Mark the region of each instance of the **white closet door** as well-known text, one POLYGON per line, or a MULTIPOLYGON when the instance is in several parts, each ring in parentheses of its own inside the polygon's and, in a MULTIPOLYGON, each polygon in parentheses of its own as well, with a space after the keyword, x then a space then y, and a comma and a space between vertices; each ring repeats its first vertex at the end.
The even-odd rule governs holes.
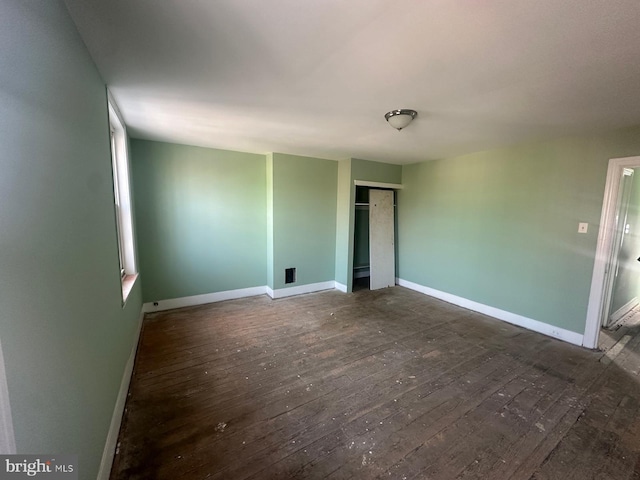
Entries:
POLYGON ((370 263, 370 289, 374 290, 395 285, 395 260, 394 237, 394 220, 393 191, 370 189, 369 194, 370 263))

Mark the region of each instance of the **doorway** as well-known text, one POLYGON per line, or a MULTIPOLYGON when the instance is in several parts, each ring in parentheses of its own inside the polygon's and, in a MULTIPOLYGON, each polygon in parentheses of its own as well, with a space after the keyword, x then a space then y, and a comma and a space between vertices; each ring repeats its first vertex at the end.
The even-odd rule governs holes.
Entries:
POLYGON ((612 252, 604 299, 602 324, 603 328, 612 328, 632 310, 638 303, 638 272, 636 258, 640 253, 637 239, 638 223, 637 207, 639 200, 636 192, 638 181, 632 168, 624 168, 620 183, 618 199, 616 210, 615 229, 612 245, 612 252))
POLYGON ((601 328, 614 328, 637 308, 640 293, 640 157, 628 157, 617 159, 611 159, 609 163, 591 288, 583 346, 597 349, 601 328))
POLYGON ((355 205, 353 267, 353 291, 368 289, 374 290, 395 285, 395 213, 396 199, 395 190, 391 189, 373 188, 365 186, 356 186, 355 205))

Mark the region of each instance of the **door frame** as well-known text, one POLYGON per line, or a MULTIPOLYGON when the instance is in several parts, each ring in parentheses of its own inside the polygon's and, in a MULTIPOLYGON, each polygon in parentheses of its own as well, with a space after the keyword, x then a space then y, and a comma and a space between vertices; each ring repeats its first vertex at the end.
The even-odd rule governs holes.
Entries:
POLYGON ((603 296, 602 321, 601 326, 607 328, 611 323, 611 312, 610 312, 616 280, 619 269, 619 257, 624 239, 628 215, 629 204, 633 187, 633 182, 634 170, 627 167, 622 167, 622 175, 619 179, 620 183, 617 202, 616 202, 614 230, 612 240, 612 249, 609 263, 610 271, 606 272, 605 285, 603 292, 603 296), (627 182, 627 178, 632 179, 627 182))
MULTIPOLYGON (((344 286, 336 281, 336 288, 346 293, 352 292, 354 258, 355 214, 355 190, 357 186, 376 188, 391 189, 397 191, 404 189, 403 184, 381 182, 358 179, 353 179, 350 188, 348 210, 348 225, 346 239, 346 255, 347 263, 346 261, 347 270, 345 279, 347 283, 344 286)), ((337 249, 336 255, 337 259, 340 253, 337 249)), ((338 208, 340 212, 340 199, 338 202, 338 208)), ((335 267, 338 269, 338 262, 335 267)))
POLYGON ((599 335, 605 308, 607 290, 612 269, 607 269, 611 264, 612 257, 614 250, 614 241, 616 237, 616 216, 620 194, 620 181, 624 168, 640 168, 640 155, 631 157, 615 158, 609 160, 599 229, 586 319, 585 330, 583 338, 583 346, 593 349, 597 348, 599 335))

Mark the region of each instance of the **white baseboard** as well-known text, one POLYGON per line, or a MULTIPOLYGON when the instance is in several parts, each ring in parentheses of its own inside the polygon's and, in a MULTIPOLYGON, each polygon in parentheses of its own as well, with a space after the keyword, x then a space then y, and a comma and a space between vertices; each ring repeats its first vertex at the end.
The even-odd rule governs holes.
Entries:
POLYGON ((335 289, 336 289, 344 293, 348 292, 347 291, 347 286, 343 284, 336 281, 335 284, 335 289))
POLYGON ((132 376, 139 339, 144 315, 144 311, 141 311, 133 344, 130 355, 124 370, 118 395, 116 401, 110 426, 105 444, 98 474, 97 480, 108 480, 110 476, 112 465, 116 450, 118 437, 124 413, 125 406, 130 383, 132 376))
POLYGON ((167 310, 216 302, 253 296, 263 295, 268 292, 268 287, 263 286, 240 289, 198 295, 157 301, 158 302, 148 302, 143 305, 143 312, 147 313, 167 310))
POLYGON ((567 342, 576 345, 582 346, 583 342, 583 335, 542 322, 470 300, 424 286, 405 280, 397 278, 396 283, 401 286, 445 301, 452 304, 493 317, 500 320, 567 342))
POLYGON ((336 282, 332 280, 330 281, 322 282, 291 287, 273 290, 267 287, 267 294, 273 299, 275 299, 298 295, 336 288, 336 282))
POLYGON ((332 280, 332 281, 321 282, 274 290, 267 286, 261 286, 199 295, 156 301, 158 302, 148 302, 143 305, 143 312, 148 313, 161 311, 222 301, 261 295, 265 294, 274 299, 332 289, 336 288, 346 293, 346 286, 338 283, 332 280))
POLYGON ((628 313, 635 307, 638 305, 639 301, 637 297, 634 297, 628 302, 620 308, 615 312, 610 315, 610 320, 612 323, 618 321, 628 313))

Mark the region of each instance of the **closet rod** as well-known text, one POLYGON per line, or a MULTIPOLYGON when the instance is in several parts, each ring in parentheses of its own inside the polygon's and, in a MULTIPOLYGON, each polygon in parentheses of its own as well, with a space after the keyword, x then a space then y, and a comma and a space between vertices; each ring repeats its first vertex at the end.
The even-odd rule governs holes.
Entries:
MULTIPOLYGON (((355 203, 355 206, 365 206, 367 207, 371 204, 367 203, 355 203)), ((394 207, 398 206, 396 205, 398 204, 393 204, 394 207)))

